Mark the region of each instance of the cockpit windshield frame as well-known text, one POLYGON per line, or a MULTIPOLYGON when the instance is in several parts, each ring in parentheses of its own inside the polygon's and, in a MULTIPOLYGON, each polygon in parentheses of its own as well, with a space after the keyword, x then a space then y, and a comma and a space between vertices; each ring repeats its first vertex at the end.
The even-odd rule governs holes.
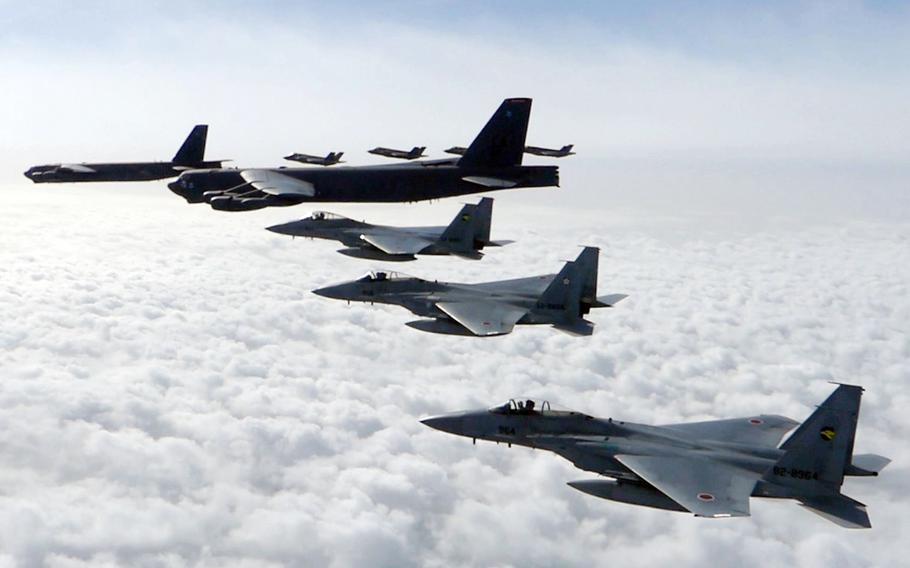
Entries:
POLYGON ((381 270, 372 270, 357 280, 360 282, 377 282, 408 279, 415 279, 411 276, 403 273, 393 271, 381 270))
POLYGON ((349 218, 338 214, 326 211, 315 211, 310 215, 310 220, 319 221, 329 221, 350 220, 349 218))

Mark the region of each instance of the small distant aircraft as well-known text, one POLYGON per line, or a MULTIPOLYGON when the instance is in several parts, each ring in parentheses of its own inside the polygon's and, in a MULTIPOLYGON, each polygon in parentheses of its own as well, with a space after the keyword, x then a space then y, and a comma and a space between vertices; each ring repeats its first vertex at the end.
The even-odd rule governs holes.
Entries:
POLYGON ((592 335, 594 324, 583 317, 593 308, 611 307, 624 298, 625 293, 597 297, 597 274, 599 249, 586 246, 576 260, 568 262, 558 274, 474 284, 450 283, 430 281, 391 272, 374 272, 360 279, 315 290, 314 294, 341 300, 400 305, 417 315, 433 319, 412 321, 405 324, 421 331, 453 335, 488 336, 509 334, 516 324, 548 324, 559 330, 575 335, 592 335))
POLYGON ((480 259, 483 255, 480 251, 486 246, 501 246, 513 241, 491 241, 490 236, 493 198, 482 198, 478 204, 466 204, 448 226, 426 227, 399 227, 378 225, 352 220, 336 214, 327 212, 316 212, 311 217, 288 223, 267 227, 269 231, 286 235, 336 240, 348 247, 337 252, 354 257, 390 261, 410 261, 416 259, 415 255, 453 255, 471 259, 480 259))
POLYGON ((36 183, 87 182, 131 181, 147 181, 175 177, 187 170, 201 168, 221 168, 224 160, 204 161, 208 125, 197 125, 192 130, 172 160, 168 162, 95 163, 57 164, 34 166, 23 174, 36 183))
POLYGON ((330 152, 324 157, 300 153, 295 153, 284 157, 285 160, 294 161, 312 165, 329 166, 341 163, 344 163, 341 158, 345 152, 330 152))
POLYGON ((564 157, 576 154, 572 150, 574 145, 570 144, 562 146, 560 149, 554 149, 532 146, 525 146, 524 151, 526 153, 540 156, 551 157, 564 157))
POLYGON ((423 152, 427 147, 419 147, 415 146, 409 151, 380 147, 374 148, 368 151, 368 153, 385 157, 409 160, 414 160, 425 156, 423 152))
MULTIPOLYGON (((524 153, 548 157, 553 157, 558 158, 576 154, 572 150, 574 146, 570 144, 564 146, 559 149, 554 149, 532 146, 525 146, 523 150, 524 153)), ((458 146, 453 146, 446 149, 443 152, 455 155, 462 155, 466 152, 467 148, 458 146)))
POLYGON ((547 402, 509 400, 507 404, 487 410, 467 411, 423 419, 423 424, 451 434, 551 451, 572 462, 576 467, 612 478, 569 482, 569 486, 593 496, 624 503, 717 518, 750 515, 749 497, 794 499, 810 511, 845 528, 871 528, 865 505, 839 492, 845 476, 876 476, 891 460, 874 454, 853 455, 853 451, 862 387, 841 384, 802 424, 779 415, 758 415, 734 419, 654 426, 597 418, 574 411, 553 410, 547 402), (794 433, 778 447, 781 437, 798 425, 794 433))

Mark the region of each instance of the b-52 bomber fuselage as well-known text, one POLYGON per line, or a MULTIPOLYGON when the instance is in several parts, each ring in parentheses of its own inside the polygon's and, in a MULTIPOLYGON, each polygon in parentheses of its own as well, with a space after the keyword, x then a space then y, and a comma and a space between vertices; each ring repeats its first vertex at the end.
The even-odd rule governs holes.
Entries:
POLYGON ((576 467, 612 478, 569 482, 570 486, 585 493, 613 501, 673 511, 690 512, 703 517, 749 516, 749 497, 795 499, 812 512, 849 529, 871 527, 864 505, 839 492, 845 476, 874 476, 889 463, 889 459, 872 454, 853 455, 853 447, 862 387, 841 384, 803 424, 778 415, 758 415, 734 419, 654 426, 593 417, 579 412, 554 410, 546 403, 515 401, 494 409, 459 412, 425 419, 421 422, 438 430, 467 437, 549 450, 572 462, 576 467), (798 425, 793 434, 778 446, 781 437, 798 425))
POLYGON ((149 181, 179 176, 182 172, 192 169, 205 168, 216 169, 221 167, 222 161, 205 161, 204 156, 207 133, 207 125, 196 125, 172 160, 168 162, 79 163, 57 164, 34 166, 23 174, 36 183, 86 182, 149 181))
POLYGON ((288 206, 306 202, 413 202, 511 188, 558 186, 558 168, 554 166, 522 166, 522 156, 531 106, 531 99, 506 99, 461 158, 434 160, 419 160, 406 163, 357 167, 202 170, 185 172, 167 187, 191 203, 208 202, 215 210, 242 211, 274 206, 288 206))
POLYGON ((269 227, 269 231, 286 235, 339 241, 347 247, 337 252, 357 258, 392 261, 406 261, 415 260, 415 255, 452 255, 472 259, 480 259, 484 255, 479 251, 488 246, 501 246, 512 241, 491 241, 490 236, 493 199, 484 197, 478 204, 466 204, 448 226, 424 227, 401 227, 376 225, 351 219, 330 212, 317 212, 308 218, 269 227))
POLYGON ((360 279, 315 290, 314 294, 341 300, 400 305, 417 315, 433 319, 410 321, 406 325, 421 331, 454 335, 477 336, 492 336, 510 333, 516 324, 545 324, 574 335, 591 335, 595 324, 583 318, 593 308, 611 307, 625 297, 623 293, 597 297, 598 248, 586 246, 576 260, 567 262, 559 273, 525 278, 473 284, 438 282, 387 272, 374 272, 360 279))

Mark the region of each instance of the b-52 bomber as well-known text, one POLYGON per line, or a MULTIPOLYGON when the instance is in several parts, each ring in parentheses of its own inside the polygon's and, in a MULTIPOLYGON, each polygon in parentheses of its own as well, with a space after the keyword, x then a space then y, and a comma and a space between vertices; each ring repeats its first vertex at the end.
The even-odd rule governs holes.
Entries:
POLYGON ((689 512, 702 517, 750 516, 749 497, 794 499, 810 511, 846 528, 869 528, 871 524, 864 505, 839 492, 845 476, 876 476, 891 460, 874 454, 853 455, 854 440, 863 388, 851 385, 840 385, 802 424, 778 415, 759 415, 734 419, 654 426, 597 418, 577 412, 552 409, 547 402, 516 401, 488 410, 466 411, 424 419, 423 424, 455 435, 552 451, 573 463, 576 467, 612 478, 569 482, 570 486, 588 494, 613 501, 673 511, 689 512), (778 446, 781 437, 798 425, 793 434, 778 446))
POLYGON ((339 163, 342 163, 341 158, 345 152, 330 152, 324 157, 300 153, 295 153, 284 157, 285 160, 294 161, 311 165, 328 166, 335 165, 339 163))
POLYGON ((591 335, 595 324, 583 318, 594 308, 611 307, 624 298, 625 293, 597 297, 597 275, 599 248, 585 247, 576 260, 567 262, 558 274, 474 284, 449 283, 426 280, 390 272, 375 272, 357 280, 314 290, 314 294, 341 300, 400 305, 417 315, 432 319, 417 320, 405 323, 410 327, 423 331, 444 334, 470 336, 491 336, 509 334, 516 324, 545 324, 574 335, 591 335))
POLYGON ((512 241, 490 241, 493 198, 482 198, 478 204, 466 204, 448 226, 428 227, 399 227, 376 225, 354 220, 329 212, 316 212, 311 217, 266 228, 270 231, 285 235, 335 240, 339 241, 347 247, 337 252, 358 258, 392 261, 410 261, 416 259, 415 255, 453 255, 470 259, 480 259, 483 255, 480 251, 487 246, 501 246, 512 241))
POLYGON ((383 147, 377 147, 367 151, 368 153, 385 157, 407 160, 414 160, 425 156, 424 152, 427 147, 421 147, 415 146, 409 151, 394 149, 383 147))
POLYGON ((216 210, 243 211, 273 206, 287 206, 307 202, 413 202, 509 188, 558 186, 558 168, 554 166, 522 166, 522 158, 531 107, 531 98, 515 98, 504 101, 462 157, 437 160, 419 160, 402 163, 353 167, 198 170, 185 172, 167 187, 191 203, 207 202, 216 210))
MULTIPOLYGON (((563 145, 560 149, 555 149, 532 146, 525 146, 523 151, 526 153, 541 156, 559 158, 576 154, 571 149, 575 146, 571 145, 563 145)), ((455 155, 462 155, 466 152, 467 148, 459 146, 453 146, 446 149, 443 152, 455 155)))
POLYGON ((89 163, 56 164, 35 166, 26 171, 24 175, 36 183, 83 182, 139 181, 148 181, 176 177, 186 170, 202 168, 221 168, 223 160, 208 161, 204 159, 208 125, 197 125, 192 130, 172 160, 168 162, 89 163))

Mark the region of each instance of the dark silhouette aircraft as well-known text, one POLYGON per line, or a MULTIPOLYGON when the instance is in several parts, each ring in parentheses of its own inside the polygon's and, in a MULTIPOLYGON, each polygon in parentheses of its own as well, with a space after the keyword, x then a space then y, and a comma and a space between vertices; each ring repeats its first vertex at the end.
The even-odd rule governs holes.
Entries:
POLYGON ((750 515, 749 497, 793 499, 812 512, 845 528, 869 528, 871 524, 864 505, 840 493, 845 476, 876 476, 891 460, 874 454, 853 454, 862 387, 841 384, 802 424, 779 415, 758 415, 733 419, 654 426, 594 417, 577 412, 554 410, 545 402, 515 401, 487 410, 467 411, 424 419, 423 423, 438 430, 467 437, 549 450, 572 462, 576 467, 612 478, 569 482, 570 486, 585 493, 613 501, 716 518, 750 515), (795 431, 779 446, 782 436, 796 427, 795 431))
POLYGON ((563 145, 560 149, 554 149, 532 146, 526 146, 523 152, 535 155, 549 157, 564 157, 576 154, 572 151, 573 145, 563 145))
POLYGON ((163 179, 180 175, 183 171, 199 168, 220 168, 224 160, 206 161, 204 157, 208 125, 197 125, 192 130, 172 160, 168 162, 93 163, 58 164, 35 166, 26 171, 24 175, 36 183, 83 182, 126 181, 145 181, 163 179))
POLYGON ((470 259, 480 259, 483 255, 480 251, 486 246, 501 246, 512 241, 490 241, 490 235, 493 199, 484 197, 478 204, 466 204, 448 226, 423 227, 402 227, 375 225, 350 219, 333 213, 320 211, 305 219, 268 227, 269 231, 285 235, 336 240, 348 247, 337 251, 351 257, 391 261, 410 261, 416 259, 415 255, 453 255, 470 259))
MULTIPOLYGON (((566 145, 559 149, 554 149, 532 146, 524 146, 524 153, 548 157, 563 157, 576 154, 572 151, 573 145, 566 145)), ((456 155, 462 155, 466 152, 467 148, 459 146, 453 146, 444 150, 445 153, 456 155)))
POLYGON ((522 158, 531 107, 531 98, 513 98, 503 102, 462 157, 437 160, 420 160, 394 164, 350 167, 317 168, 229 169, 195 170, 185 172, 167 187, 191 203, 208 202, 215 210, 242 211, 274 206, 288 206, 306 202, 413 202, 509 188, 558 186, 558 166, 522 166, 522 158))
POLYGON ((375 272, 356 280, 314 290, 314 294, 341 300, 400 305, 413 313, 430 319, 412 321, 405 324, 421 331, 453 335, 478 336, 491 336, 511 333, 516 324, 545 324, 573 335, 592 335, 595 324, 583 318, 594 308, 611 307, 625 298, 625 293, 597 297, 598 248, 586 246, 576 260, 567 262, 560 273, 499 281, 471 284, 430 281, 391 272, 375 272))
POLYGON ((295 153, 284 157, 285 160, 294 161, 311 165, 330 166, 342 163, 341 158, 345 152, 330 152, 324 157, 300 153, 295 153))
POLYGON ((368 153, 381 156, 406 160, 414 160, 425 156, 423 153, 426 147, 419 147, 415 146, 409 151, 380 147, 374 148, 368 151, 368 153))

